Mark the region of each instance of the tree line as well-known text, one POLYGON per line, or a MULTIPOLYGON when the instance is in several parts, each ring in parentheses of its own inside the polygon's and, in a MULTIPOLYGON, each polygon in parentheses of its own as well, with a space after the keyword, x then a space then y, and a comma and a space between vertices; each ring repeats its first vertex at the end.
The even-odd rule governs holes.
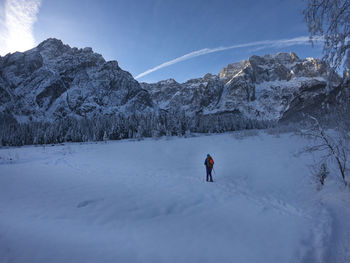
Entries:
POLYGON ((4 114, 0 115, 0 146, 17 146, 37 144, 51 144, 67 142, 80 142, 127 139, 141 139, 147 137, 151 137, 155 138, 165 136, 184 136, 193 133, 220 133, 230 131, 246 129, 261 129, 273 126, 275 122, 264 120, 248 119, 243 117, 239 114, 230 112, 218 114, 189 116, 182 110, 174 110, 169 112, 165 111, 141 113, 136 112, 127 114, 123 113, 119 113, 112 115, 103 115, 92 118, 74 117, 68 117, 51 121, 32 121, 21 123, 17 122, 8 114, 4 114))

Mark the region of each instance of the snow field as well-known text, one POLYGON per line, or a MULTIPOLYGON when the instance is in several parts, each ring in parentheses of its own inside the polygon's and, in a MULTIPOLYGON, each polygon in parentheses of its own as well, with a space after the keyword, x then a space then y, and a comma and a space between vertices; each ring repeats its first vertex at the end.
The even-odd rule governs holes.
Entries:
POLYGON ((288 134, 276 137, 261 132, 254 136, 238 139, 231 134, 138 141, 111 141, 107 143, 68 144, 55 146, 0 149, 0 242, 0 262, 204 262, 346 262, 349 254, 350 211, 345 205, 349 200, 348 192, 339 191, 335 180, 331 181, 328 187, 318 193, 310 177, 308 166, 313 160, 310 156, 295 157, 295 153, 305 145, 305 140, 288 134), (206 183, 204 161, 207 152, 211 154, 215 161, 214 183, 206 183))

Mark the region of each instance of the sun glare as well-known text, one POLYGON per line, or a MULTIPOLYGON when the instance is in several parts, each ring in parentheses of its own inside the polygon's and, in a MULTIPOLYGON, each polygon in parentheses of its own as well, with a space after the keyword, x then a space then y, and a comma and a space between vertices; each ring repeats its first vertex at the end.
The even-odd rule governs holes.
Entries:
POLYGON ((40 0, 7 0, 5 4, 4 12, 3 27, 0 33, 2 40, 0 44, 0 54, 4 55, 10 52, 12 53, 16 51, 25 51, 35 46, 35 40, 33 34, 33 24, 35 23, 40 4, 40 0))

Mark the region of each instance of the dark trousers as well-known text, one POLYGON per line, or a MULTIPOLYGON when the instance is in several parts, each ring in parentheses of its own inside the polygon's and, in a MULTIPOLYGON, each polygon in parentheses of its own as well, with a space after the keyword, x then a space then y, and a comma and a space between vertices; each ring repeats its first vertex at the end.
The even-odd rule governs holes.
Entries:
POLYGON ((206 181, 208 181, 213 182, 212 175, 212 169, 214 168, 206 166, 206 181))

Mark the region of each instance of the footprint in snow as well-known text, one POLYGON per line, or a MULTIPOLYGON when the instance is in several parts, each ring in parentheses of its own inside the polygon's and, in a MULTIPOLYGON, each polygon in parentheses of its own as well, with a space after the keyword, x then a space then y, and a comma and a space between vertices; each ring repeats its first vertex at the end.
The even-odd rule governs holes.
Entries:
POLYGON ((85 207, 92 204, 97 202, 100 201, 104 200, 103 198, 101 199, 92 199, 83 201, 77 204, 77 208, 80 208, 85 207))

